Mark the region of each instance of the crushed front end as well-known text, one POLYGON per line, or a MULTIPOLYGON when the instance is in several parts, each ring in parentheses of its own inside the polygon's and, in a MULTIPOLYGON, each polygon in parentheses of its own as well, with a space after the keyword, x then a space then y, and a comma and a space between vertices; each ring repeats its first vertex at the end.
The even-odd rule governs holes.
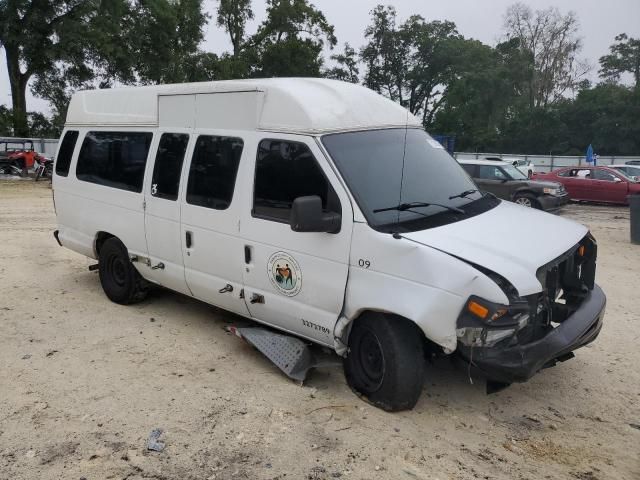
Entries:
POLYGON ((490 381, 506 384, 525 381, 542 369, 573 357, 573 351, 593 341, 601 330, 606 304, 606 298, 602 290, 595 283, 597 244, 589 233, 576 245, 559 257, 538 269, 537 276, 543 288, 541 293, 520 298, 508 281, 492 272, 487 272, 502 289, 510 300, 509 305, 499 305, 474 296, 468 299, 457 321, 458 352, 473 366, 481 370, 490 381))

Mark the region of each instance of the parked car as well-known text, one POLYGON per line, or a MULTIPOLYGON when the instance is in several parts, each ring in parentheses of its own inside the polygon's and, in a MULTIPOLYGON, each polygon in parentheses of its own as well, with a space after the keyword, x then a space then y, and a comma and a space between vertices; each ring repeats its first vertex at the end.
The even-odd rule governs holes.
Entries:
POLYGON ((489 161, 503 162, 507 162, 511 164, 519 170, 526 176, 530 179, 535 172, 535 167, 532 162, 528 159, 519 158, 515 157, 505 157, 487 156, 483 159, 489 161))
POLYGON ((558 182, 563 184, 572 200, 600 202, 623 204, 628 204, 628 196, 632 194, 640 194, 640 183, 635 182, 624 174, 608 167, 601 166, 591 167, 569 167, 546 173, 537 174, 535 178, 558 182))
POLYGON ((541 181, 528 179, 521 171, 510 163, 482 160, 461 160, 460 163, 466 172, 473 178, 480 189, 491 193, 499 198, 513 202, 523 206, 549 211, 557 210, 568 202, 569 198, 564 188, 561 184, 554 182, 541 181))
MULTIPOLYGON (((482 193, 458 163, 423 130, 421 121, 396 103, 358 85, 326 79, 279 78, 106 89, 74 93, 56 156, 53 185, 57 221, 56 240, 63 246, 96 260, 102 288, 109 299, 122 305, 142 301, 150 284, 158 284, 265 324, 261 331, 268 336, 275 329, 330 348, 343 357, 347 384, 373 404, 390 411, 413 408, 423 389, 426 353, 459 354, 501 386, 528 379, 542 369, 572 357, 572 351, 593 341, 602 329, 606 297, 595 283, 597 244, 586 227, 563 218, 520 207, 482 193)), ((297 352, 287 349, 285 363, 297 352)))
POLYGON ((608 167, 623 173, 628 177, 635 181, 640 180, 640 165, 629 165, 626 164, 622 165, 611 165, 608 167))
POLYGON ((640 160, 631 160, 633 161, 628 161, 624 163, 627 165, 640 165, 640 160))

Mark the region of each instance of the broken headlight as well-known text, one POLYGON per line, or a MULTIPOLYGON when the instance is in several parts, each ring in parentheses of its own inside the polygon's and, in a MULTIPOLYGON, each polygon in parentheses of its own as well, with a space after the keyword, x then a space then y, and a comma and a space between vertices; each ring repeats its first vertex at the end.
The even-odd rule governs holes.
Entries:
POLYGON ((467 302, 458 319, 456 333, 459 342, 467 346, 490 347, 512 336, 527 325, 530 319, 530 308, 528 302, 520 302, 507 306, 493 303, 478 297, 472 296, 467 302))

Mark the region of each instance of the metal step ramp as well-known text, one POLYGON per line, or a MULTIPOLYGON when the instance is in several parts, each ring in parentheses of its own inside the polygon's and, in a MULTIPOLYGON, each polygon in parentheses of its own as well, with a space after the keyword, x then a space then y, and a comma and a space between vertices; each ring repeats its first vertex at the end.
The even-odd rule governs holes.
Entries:
POLYGON ((266 328, 258 327, 245 327, 227 326, 226 330, 243 339, 253 346, 270 360, 290 378, 303 383, 310 369, 320 367, 329 367, 340 366, 343 361, 335 354, 322 352, 319 347, 312 346, 306 342, 296 337, 275 332, 266 328))

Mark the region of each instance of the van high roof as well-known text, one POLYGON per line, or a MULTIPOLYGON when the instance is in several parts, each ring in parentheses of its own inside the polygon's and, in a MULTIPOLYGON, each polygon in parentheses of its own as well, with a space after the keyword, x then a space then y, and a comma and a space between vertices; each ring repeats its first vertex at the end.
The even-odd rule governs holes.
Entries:
POLYGON ((392 127, 421 126, 420 121, 398 104, 362 86, 334 80, 314 78, 272 78, 161 85, 82 91, 73 95, 67 114, 66 126, 144 126, 233 129, 253 129, 294 133, 317 134, 338 131, 392 127))

